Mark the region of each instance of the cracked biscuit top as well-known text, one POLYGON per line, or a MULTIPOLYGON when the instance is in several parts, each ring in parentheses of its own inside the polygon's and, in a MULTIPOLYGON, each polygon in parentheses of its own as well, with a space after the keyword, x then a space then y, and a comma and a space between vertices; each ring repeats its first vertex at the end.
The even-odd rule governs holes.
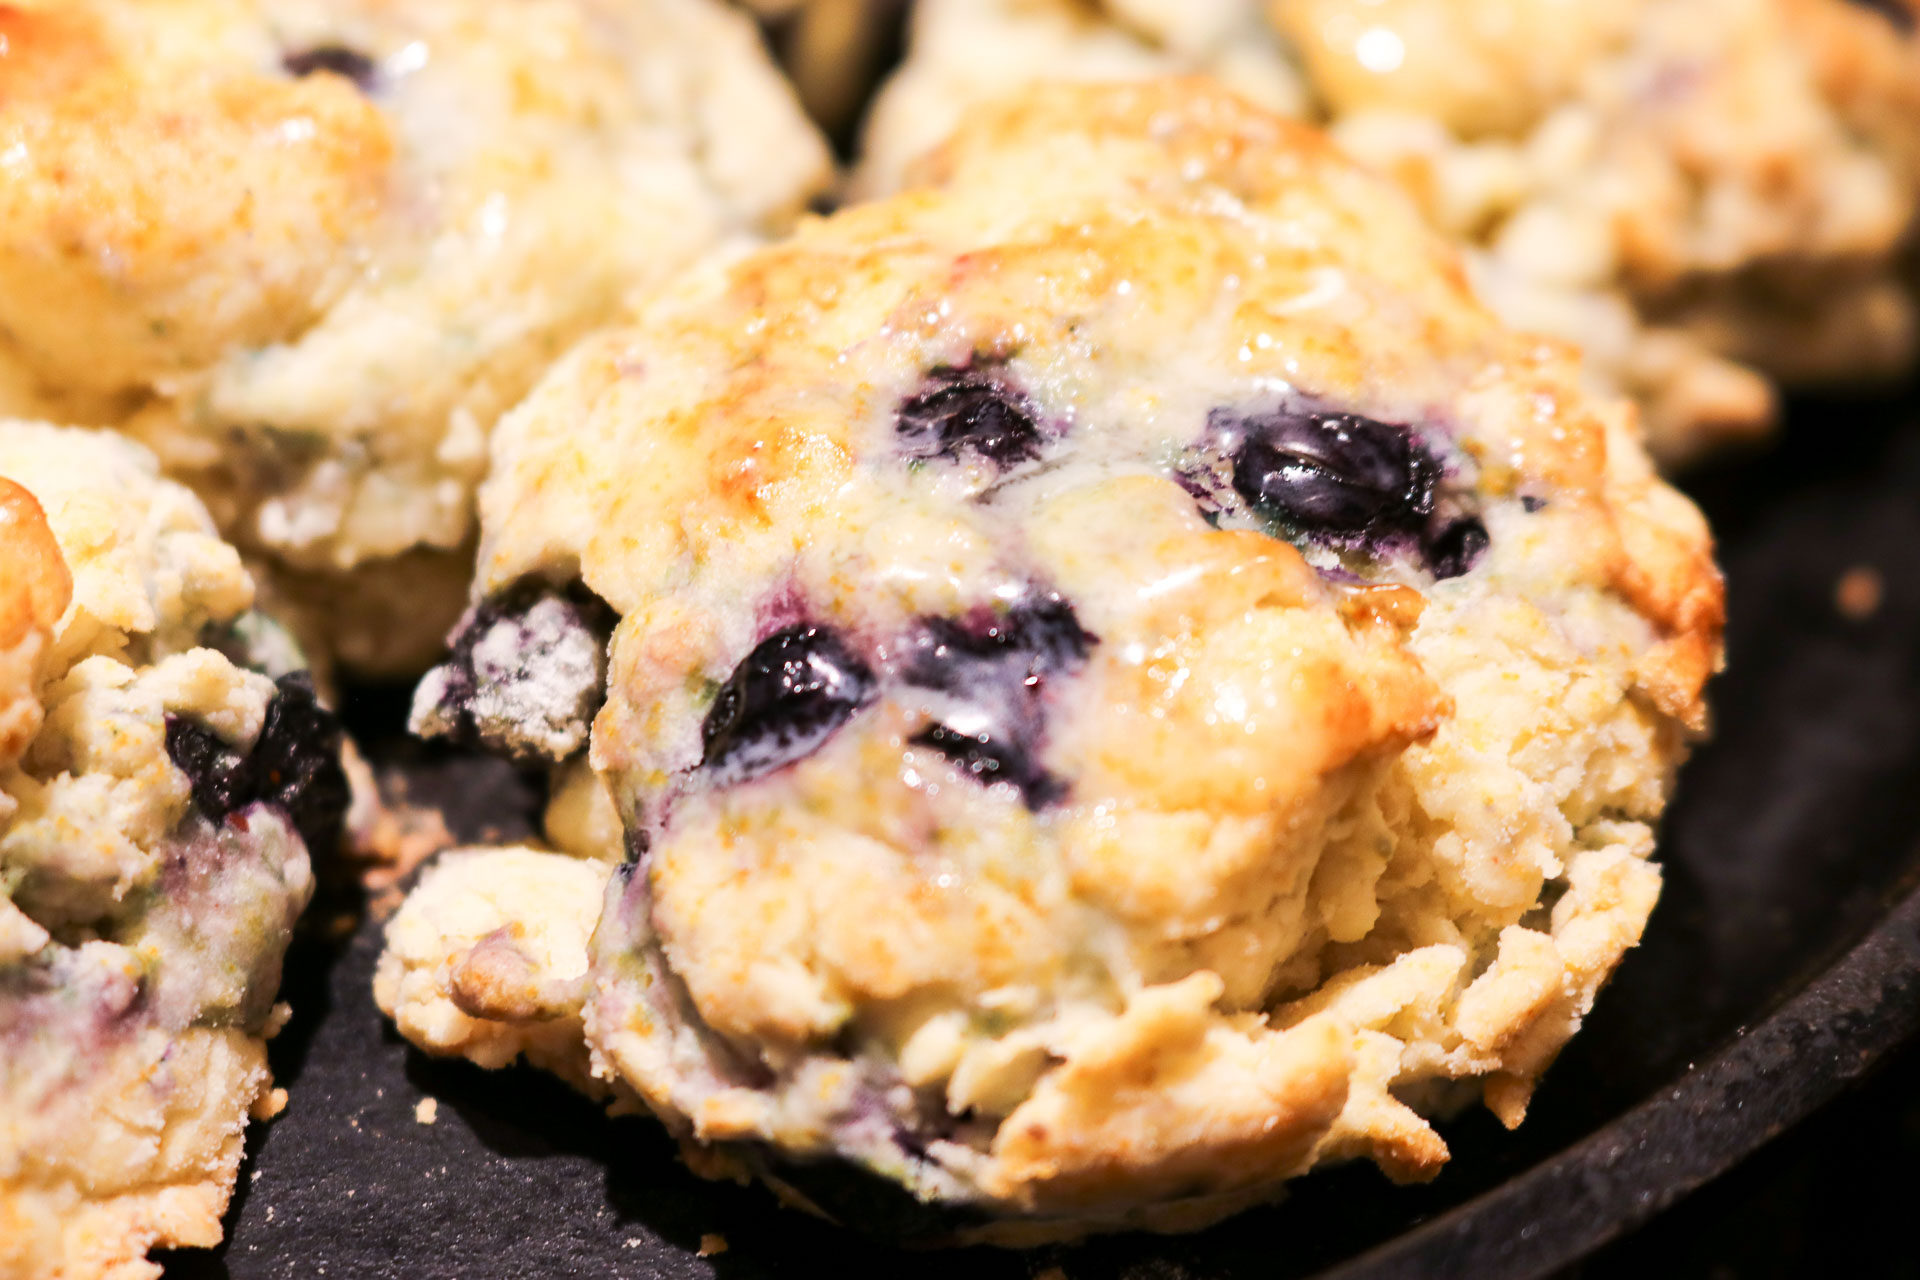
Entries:
POLYGON ((1566 349, 1499 326, 1405 198, 1306 131, 1201 81, 1039 90, 977 114, 900 195, 807 222, 786 241, 686 273, 632 325, 586 342, 502 423, 483 500, 479 598, 453 665, 424 686, 420 719, 566 755, 581 734, 554 732, 595 705, 588 756, 625 824, 629 864, 612 878, 584 985, 524 954, 529 989, 575 989, 598 1073, 643 1097, 683 1138, 827 1211, 869 1221, 843 1171, 895 1186, 900 1229, 1027 1238, 1095 1226, 1196 1224, 1261 1196, 1320 1159, 1369 1155, 1400 1177, 1432 1173, 1447 1151, 1423 1117, 1448 1082, 1474 1080, 1508 1123, 1640 929, 1659 889, 1651 838, 1719 656, 1721 589, 1699 513, 1652 474, 1627 405, 1586 395, 1566 349), (556 661, 587 599, 615 616, 605 667, 556 661))
POLYGON ((573 338, 620 309, 627 295, 710 243, 785 220, 825 179, 828 158, 743 18, 711 0, 13 0, 0 13, 0 411, 122 426, 156 450, 169 474, 190 481, 236 540, 301 570, 330 574, 420 548, 451 550, 468 538, 488 429, 573 338))

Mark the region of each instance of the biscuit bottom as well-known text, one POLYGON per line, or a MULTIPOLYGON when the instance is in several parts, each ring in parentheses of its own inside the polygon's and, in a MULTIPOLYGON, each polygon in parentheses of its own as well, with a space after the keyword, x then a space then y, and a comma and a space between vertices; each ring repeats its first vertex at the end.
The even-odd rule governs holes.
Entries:
POLYGON ((5 1067, 10 1114, 0 1137, 0 1276, 28 1280, 98 1277, 102 1280, 151 1280, 163 1270, 146 1256, 150 1249, 216 1246, 243 1151, 248 1117, 266 1118, 284 1104, 267 1067, 264 1041, 236 1029, 192 1028, 172 1034, 148 1027, 88 1053, 84 1076, 60 1065, 55 1046, 30 1046, 5 1067))

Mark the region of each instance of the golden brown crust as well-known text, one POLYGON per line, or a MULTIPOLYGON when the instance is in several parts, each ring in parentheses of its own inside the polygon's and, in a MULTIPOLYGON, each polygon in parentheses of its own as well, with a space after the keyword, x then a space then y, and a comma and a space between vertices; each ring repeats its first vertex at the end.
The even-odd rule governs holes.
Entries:
POLYGON ((41 377, 59 386, 106 392, 153 383, 202 368, 234 345, 256 345, 304 327, 343 284, 351 246, 365 246, 380 212, 395 144, 383 114, 339 75, 274 78, 206 67, 195 73, 137 56, 97 9, 79 4, 59 9, 0 7, 0 47, 7 49, 0 101, 0 144, 26 159, 0 190, 0 326, 24 344, 41 377))

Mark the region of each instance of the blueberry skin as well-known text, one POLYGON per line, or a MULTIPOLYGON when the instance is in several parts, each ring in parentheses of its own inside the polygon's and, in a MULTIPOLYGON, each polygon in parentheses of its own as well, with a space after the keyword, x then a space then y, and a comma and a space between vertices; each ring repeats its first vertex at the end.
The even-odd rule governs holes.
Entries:
POLYGON ((1016 740, 1001 737, 989 731, 966 733, 942 723, 937 723, 911 739, 912 744, 935 750, 983 785, 1005 782, 1015 787, 1030 810, 1038 810, 1065 796, 1066 785, 1041 767, 1031 752, 1016 740))
POLYGON ((378 77, 378 67, 374 60, 361 52, 339 45, 324 45, 286 54, 282 59, 282 66, 292 76, 303 77, 320 72, 331 72, 347 79, 364 92, 373 89, 378 77))
POLYGON ((350 797, 346 775, 339 759, 344 735, 337 718, 318 702, 309 673, 299 671, 276 680, 277 694, 268 706, 261 732, 251 751, 242 756, 210 730, 183 717, 169 715, 165 723, 168 757, 189 778, 194 804, 213 825, 222 825, 231 815, 261 803, 285 812, 315 858, 327 857, 337 848, 350 797))
POLYGON ((703 769, 722 786, 759 777, 811 754, 876 693, 873 673, 833 629, 801 623, 764 639, 740 662, 720 690, 703 723, 703 769))
POLYGON ((897 411, 896 432, 902 451, 910 458, 955 458, 967 451, 1004 470, 1039 457, 1044 439, 1033 407, 1020 393, 981 370, 945 367, 931 371, 927 387, 904 402, 897 411))
POLYGON ((1440 469, 1424 449, 1415 445, 1407 428, 1346 412, 1288 412, 1236 422, 1217 412, 1213 426, 1239 430, 1243 437, 1233 457, 1232 481, 1235 489, 1255 508, 1305 532, 1356 535, 1418 531, 1431 513, 1440 469))
POLYGON ((1065 797, 1068 787, 1040 765, 1036 749, 1044 728, 1043 686, 1049 678, 1069 673, 1082 663, 1098 639, 1081 627, 1069 603, 1050 594, 995 617, 982 626, 944 618, 928 619, 921 650, 906 667, 907 682, 948 696, 959 707, 912 739, 913 744, 937 751, 983 785, 1006 783, 1014 786, 1029 809, 1036 811, 1065 797))
POLYGON ((580 668, 572 681, 558 681, 560 654, 585 648, 604 653, 618 618, 612 608, 577 581, 563 590, 539 578, 522 579, 478 604, 464 617, 450 640, 448 659, 430 675, 439 682, 422 681, 415 706, 415 731, 427 736, 441 736, 463 746, 500 753, 525 762, 539 762, 556 756, 513 722, 515 716, 547 726, 574 725, 573 736, 584 742, 587 726, 605 696, 601 674, 580 668), (516 653, 506 670, 494 661, 493 647, 504 638, 516 653), (537 618, 549 624, 543 628, 532 625, 537 618))
POLYGON ((1070 604, 1054 595, 1015 608, 975 628, 952 619, 934 618, 925 622, 929 644, 910 665, 909 678, 914 684, 960 693, 982 678, 1004 679, 1008 663, 1024 670, 1023 681, 1030 685, 1046 675, 1067 670, 1083 661, 1098 639, 1081 627, 1070 604))
POLYGON ((1430 571, 1436 579, 1448 579, 1461 576, 1472 569, 1490 545, 1489 535, 1481 520, 1472 516, 1464 516, 1443 525, 1424 541, 1423 548, 1430 571))

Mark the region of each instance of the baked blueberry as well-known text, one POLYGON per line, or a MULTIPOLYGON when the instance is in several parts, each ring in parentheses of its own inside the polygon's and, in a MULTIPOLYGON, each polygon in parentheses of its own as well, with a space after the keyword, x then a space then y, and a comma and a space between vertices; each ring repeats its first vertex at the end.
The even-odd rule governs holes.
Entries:
POLYGON ((720 688, 702 724, 703 770, 713 780, 722 784, 756 778, 809 755, 874 694, 873 674, 832 628, 803 624, 784 629, 757 645, 720 688))
POLYGON ((350 797, 340 758, 343 735, 338 719, 318 702, 310 675, 302 671, 279 678, 258 738, 244 755, 232 749, 208 728, 180 716, 167 717, 166 741, 169 758, 189 777, 196 807, 215 826, 258 803, 276 807, 286 814, 316 858, 330 854, 337 844, 350 797))
POLYGON ((452 636, 448 660, 428 673, 415 691, 411 722, 414 732, 499 752, 519 760, 559 762, 584 747, 590 723, 603 698, 606 646, 615 618, 605 603, 577 584, 561 590, 542 580, 528 579, 484 600, 469 611, 452 636))
POLYGON ((956 458, 969 454, 1004 469, 1039 457, 1044 439, 1035 407, 1006 381, 1001 370, 985 363, 962 368, 940 367, 928 375, 926 387, 904 402, 897 412, 896 431, 902 451, 910 458, 956 458))
POLYGON ((1234 441, 1232 475, 1234 488, 1260 512, 1308 534, 1383 535, 1417 531, 1431 513, 1439 468, 1427 451, 1413 440, 1409 428, 1350 413, 1316 410, 1285 411, 1242 419, 1218 410, 1209 422, 1213 432, 1234 441))
POLYGON ((1458 577, 1471 570, 1489 548, 1489 536, 1483 522, 1475 516, 1461 516, 1439 523, 1422 545, 1427 567, 1436 579, 1446 579, 1458 577))

